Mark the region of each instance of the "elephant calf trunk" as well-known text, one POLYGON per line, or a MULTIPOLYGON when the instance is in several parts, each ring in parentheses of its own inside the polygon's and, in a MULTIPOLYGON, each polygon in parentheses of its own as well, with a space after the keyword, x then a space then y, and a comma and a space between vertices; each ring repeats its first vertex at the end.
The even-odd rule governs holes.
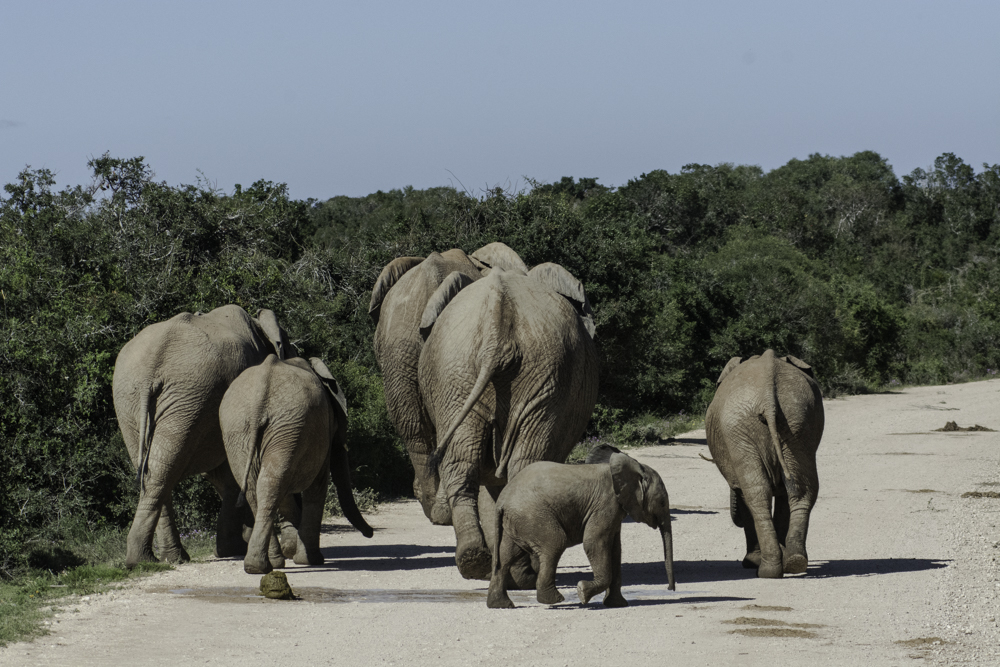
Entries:
POLYGON ((665 567, 668 579, 668 589, 672 591, 675 590, 675 582, 673 564, 672 530, 668 522, 666 526, 661 528, 661 535, 663 543, 665 567))

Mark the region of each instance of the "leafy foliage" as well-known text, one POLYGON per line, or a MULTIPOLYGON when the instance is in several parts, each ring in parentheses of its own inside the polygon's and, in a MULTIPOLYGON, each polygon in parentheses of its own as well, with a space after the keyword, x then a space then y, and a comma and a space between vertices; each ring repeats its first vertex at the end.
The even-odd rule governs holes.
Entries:
MULTIPOLYGON (((891 384, 957 381, 990 375, 1000 368, 1000 164, 977 171, 949 152, 900 180, 881 156, 869 151, 845 157, 813 155, 766 173, 756 166, 687 164, 678 174, 652 170, 617 189, 570 177, 515 193, 495 187, 478 197, 447 187, 401 190, 307 202, 291 200, 284 185, 264 180, 226 194, 204 184, 174 186, 156 181, 143 158, 90 160, 93 182, 57 191, 52 172, 27 168, 5 187, 0 204, 0 493, 0 575, 25 570, 40 545, 55 543, 67 521, 82 521, 89 529, 126 527, 135 507, 134 475, 115 420, 109 387, 117 353, 141 328, 184 311, 208 310, 226 303, 274 310, 302 355, 322 357, 343 385, 349 401, 349 435, 355 485, 365 493, 408 494, 411 478, 408 461, 387 416, 367 312, 370 290, 383 265, 401 255, 425 255, 457 246, 469 252, 497 240, 518 251, 528 265, 557 261, 583 281, 594 308, 602 370, 599 405, 587 435, 629 442, 662 432, 666 414, 699 414, 711 398, 719 370, 730 357, 758 354, 768 347, 812 363, 826 393, 867 391, 891 384)), ((205 481, 197 477, 181 484, 176 504, 184 531, 212 527, 218 499, 205 481)))

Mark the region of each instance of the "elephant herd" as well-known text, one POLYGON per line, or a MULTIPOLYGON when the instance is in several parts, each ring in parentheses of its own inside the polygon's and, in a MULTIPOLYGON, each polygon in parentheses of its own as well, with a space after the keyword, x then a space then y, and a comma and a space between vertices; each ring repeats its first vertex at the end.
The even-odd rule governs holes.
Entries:
MULTIPOLYGON (((490 580, 489 607, 509 607, 508 588, 537 589, 538 600, 550 604, 563 598, 554 588, 555 563, 566 546, 583 543, 596 578, 577 587, 582 602, 606 590, 605 605, 622 606, 620 525, 625 515, 661 530, 670 588, 674 587, 669 502, 658 474, 611 447, 595 449, 584 466, 562 464, 583 434, 598 397, 598 368, 593 313, 582 283, 559 264, 546 263, 530 268, 504 243, 492 243, 469 254, 456 248, 424 257, 399 257, 384 267, 373 288, 369 314, 375 325, 374 352, 383 375, 388 414, 405 446, 414 469, 414 493, 431 523, 454 526, 456 566, 464 578, 490 580)), ((177 562, 189 559, 180 542, 171 499, 173 487, 185 476, 204 472, 223 499, 215 544, 218 557, 243 556, 247 573, 265 573, 284 566, 287 557, 301 564, 323 564, 318 537, 327 488, 332 479, 346 517, 365 537, 373 534, 354 502, 349 476, 346 398, 321 359, 301 360, 271 310, 252 317, 232 304, 207 313, 184 313, 144 329, 119 352, 113 379, 114 404, 127 449, 138 474, 139 501, 127 541, 126 566, 155 559, 151 545, 155 531, 160 559, 177 562)), ((730 487, 732 520, 746 533, 747 553, 742 564, 766 578, 805 571, 807 521, 818 490, 815 455, 823 428, 822 396, 808 365, 792 356, 778 358, 771 350, 750 359, 732 358, 718 379, 716 396, 705 415, 710 454, 730 487)))

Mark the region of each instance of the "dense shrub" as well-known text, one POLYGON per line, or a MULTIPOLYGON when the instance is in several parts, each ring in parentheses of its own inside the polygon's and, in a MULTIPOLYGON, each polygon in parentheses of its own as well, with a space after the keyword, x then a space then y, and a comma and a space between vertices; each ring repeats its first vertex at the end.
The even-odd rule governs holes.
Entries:
MULTIPOLYGON (((558 261, 584 282, 594 308, 601 368, 600 403, 588 433, 628 440, 666 414, 701 412, 714 392, 714 379, 729 357, 759 354, 768 346, 811 362, 827 393, 868 391, 888 384, 946 382, 992 375, 1000 366, 1000 165, 986 166, 978 173, 951 153, 938 157, 932 168, 897 178, 886 161, 871 151, 847 157, 810 156, 766 173, 754 166, 688 164, 677 174, 653 170, 616 189, 571 176, 518 193, 495 188, 477 197, 448 187, 401 190, 307 202, 291 200, 284 185, 262 181, 226 194, 204 184, 173 186, 155 180, 142 158, 118 159, 106 155, 90 161, 94 181, 57 191, 50 171, 26 169, 5 187, 0 212, 0 572, 6 575, 40 557, 29 545, 58 539, 68 525, 127 527, 137 495, 111 402, 110 383, 117 352, 142 328, 183 311, 208 310, 226 303, 275 310, 302 355, 324 358, 347 392, 355 486, 382 494, 409 493, 412 472, 387 416, 367 312, 371 288, 382 267, 394 258, 458 247, 470 252, 492 241, 504 241, 530 264, 558 261)), ((212 527, 218 500, 204 479, 186 480, 176 491, 180 520, 187 530, 212 527)))

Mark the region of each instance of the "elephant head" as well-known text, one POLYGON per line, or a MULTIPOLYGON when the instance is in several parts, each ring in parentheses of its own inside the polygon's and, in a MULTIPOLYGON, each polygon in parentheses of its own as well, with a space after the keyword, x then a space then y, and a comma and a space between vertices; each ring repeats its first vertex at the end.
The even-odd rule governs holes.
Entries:
POLYGON ((372 320, 373 324, 377 325, 380 317, 382 304, 386 295, 393 285, 408 271, 424 261, 425 257, 398 257, 384 267, 379 276, 373 289, 369 310, 369 316, 372 320))
POLYGON ((285 360, 294 357, 295 353, 290 343, 286 332, 279 324, 273 311, 266 309, 260 309, 255 320, 271 343, 279 360, 285 360))
POLYGON ((675 590, 671 521, 668 493, 662 480, 657 472, 623 453, 615 452, 610 455, 609 461, 611 468, 613 485, 616 499, 629 516, 634 520, 659 529, 663 545, 665 566, 670 590, 675 590))
POLYGON ((479 269, 484 277, 494 268, 499 268, 524 275, 528 274, 527 266, 515 251, 502 242, 494 242, 482 247, 471 254, 469 258, 479 269))

